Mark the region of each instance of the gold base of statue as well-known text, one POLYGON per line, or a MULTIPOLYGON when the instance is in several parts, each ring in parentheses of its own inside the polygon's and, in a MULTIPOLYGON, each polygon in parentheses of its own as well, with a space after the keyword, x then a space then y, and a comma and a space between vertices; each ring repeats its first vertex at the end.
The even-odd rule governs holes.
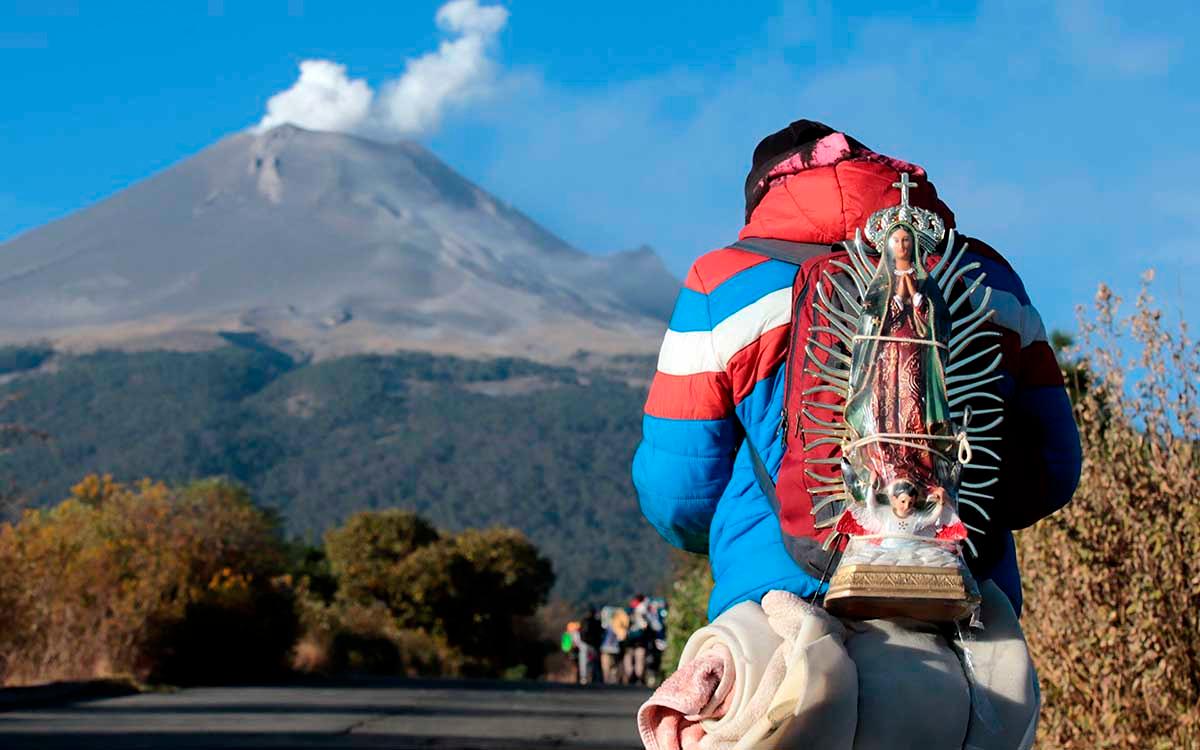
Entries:
POLYGON ((840 567, 832 577, 824 601, 826 610, 838 617, 856 619, 907 617, 930 622, 952 622, 968 617, 980 601, 974 581, 960 568, 936 568, 926 567, 858 564, 840 567))

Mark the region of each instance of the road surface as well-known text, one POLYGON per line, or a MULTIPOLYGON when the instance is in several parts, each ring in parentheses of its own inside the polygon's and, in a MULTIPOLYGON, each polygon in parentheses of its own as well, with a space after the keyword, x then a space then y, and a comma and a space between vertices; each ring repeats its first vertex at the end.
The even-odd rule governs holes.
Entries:
POLYGON ((169 693, 149 693, 39 707, 12 707, 0 712, 0 748, 51 750, 66 748, 125 750, 132 748, 388 748, 460 748, 537 750, 541 748, 640 749, 635 722, 636 709, 649 694, 645 689, 503 682, 432 680, 391 680, 267 687, 192 688, 169 693))

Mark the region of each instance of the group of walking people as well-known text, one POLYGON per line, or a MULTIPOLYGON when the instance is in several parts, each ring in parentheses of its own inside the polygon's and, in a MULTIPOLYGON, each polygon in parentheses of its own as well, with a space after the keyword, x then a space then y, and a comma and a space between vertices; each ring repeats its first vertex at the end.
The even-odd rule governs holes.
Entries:
POLYGON ((572 655, 576 682, 580 684, 640 684, 653 687, 659 682, 661 658, 666 646, 667 602, 663 599, 636 594, 626 606, 604 606, 598 611, 592 606, 581 620, 568 623, 562 642, 563 651, 572 655))

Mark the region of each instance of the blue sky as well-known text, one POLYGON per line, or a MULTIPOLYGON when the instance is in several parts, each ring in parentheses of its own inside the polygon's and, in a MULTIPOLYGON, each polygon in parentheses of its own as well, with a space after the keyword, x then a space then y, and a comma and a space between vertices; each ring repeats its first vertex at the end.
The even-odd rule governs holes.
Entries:
MULTIPOLYGON (((694 257, 733 238, 741 224, 743 179, 758 139, 800 117, 824 120, 882 152, 924 165, 966 232, 985 238, 1010 258, 1050 327, 1072 328, 1075 304, 1089 301, 1102 280, 1132 299, 1141 270, 1157 268, 1156 296, 1170 309, 1197 320, 1200 273, 1200 52, 1185 39, 1200 18, 1191 3, 1005 2, 758 3, 484 2, 509 11, 479 33, 481 53, 468 87, 444 98, 426 121, 402 132, 428 146, 457 170, 585 251, 605 252, 650 244, 680 277, 694 257)), ((376 93, 376 101, 421 58, 476 29, 434 21, 441 2, 352 3, 309 0, 182 0, 170 3, 19 0, 0 3, 0 133, 0 241, 100 199, 263 119, 271 97, 294 86, 301 60, 329 60, 376 93)))

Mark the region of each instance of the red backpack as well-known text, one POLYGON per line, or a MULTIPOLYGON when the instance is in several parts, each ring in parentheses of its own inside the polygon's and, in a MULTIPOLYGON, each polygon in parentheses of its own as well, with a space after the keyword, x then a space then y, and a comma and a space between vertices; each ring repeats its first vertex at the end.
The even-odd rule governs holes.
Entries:
MULTIPOLYGON (((747 441, 756 477, 780 523, 784 543, 790 555, 809 573, 824 581, 840 555, 840 543, 834 528, 848 501, 842 481, 839 423, 844 405, 843 391, 837 384, 839 372, 849 366, 849 355, 833 325, 855 328, 854 317, 845 310, 857 295, 848 244, 821 245, 750 237, 729 246, 799 266, 793 285, 791 327, 785 363, 784 403, 776 436, 785 446, 778 476, 774 481, 753 444, 747 441), (816 305, 832 311, 831 322, 816 305)), ((970 535, 977 542, 990 524, 990 516, 981 504, 986 496, 969 488, 966 494, 977 496, 977 500, 960 500, 970 535)), ((995 467, 986 465, 986 455, 1000 459, 992 448, 976 447, 985 460, 974 467, 995 472, 995 467)), ((985 351, 991 342, 987 340, 972 343, 960 359, 985 351)), ((975 309, 969 301, 952 317, 955 322, 969 319, 975 309)), ((979 286, 978 282, 967 288, 966 282, 956 279, 951 284, 968 294, 979 286)), ((979 548, 969 540, 967 547, 976 562, 980 558, 979 548)), ((989 486, 999 480, 986 479, 980 484, 963 484, 968 488, 989 486)), ((994 392, 982 394, 982 398, 1003 402, 994 392)), ((930 264, 941 264, 942 254, 927 259, 930 264)), ((986 556, 989 562, 996 554, 989 543, 986 556)), ((978 268, 978 264, 968 263, 962 271, 978 268)))

